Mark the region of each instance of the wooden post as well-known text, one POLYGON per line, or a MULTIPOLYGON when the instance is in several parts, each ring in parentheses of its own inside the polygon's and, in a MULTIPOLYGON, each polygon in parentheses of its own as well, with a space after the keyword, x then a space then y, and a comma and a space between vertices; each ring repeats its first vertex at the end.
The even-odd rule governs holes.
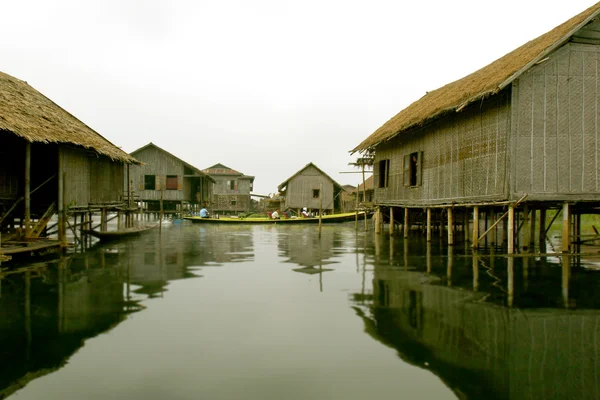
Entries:
POLYGON ((409 236, 409 227, 410 229, 409 220, 409 209, 410 208, 406 207, 404 209, 404 215, 403 232, 403 236, 404 238, 408 238, 409 236))
POLYGON ((380 220, 381 218, 381 213, 379 205, 376 209, 375 218, 375 232, 376 234, 380 234, 381 230, 380 220))
POLYGON ((453 214, 453 210, 450 206, 447 210, 448 212, 448 228, 447 226, 448 232, 448 245, 453 247, 454 243, 454 227, 453 214))
POLYGON ((570 244, 571 228, 570 224, 571 220, 571 211, 570 204, 565 202, 563 205, 563 215, 562 238, 562 252, 564 253, 569 252, 570 248, 570 244))
POLYGON ((476 249, 478 248, 479 234, 479 208, 478 206, 474 206, 473 211, 473 222, 472 243, 472 248, 476 249))
POLYGON ((106 231, 107 229, 107 211, 106 207, 102 207, 101 210, 101 231, 106 231))
POLYGON ((529 238, 529 242, 528 247, 532 253, 535 247, 535 243, 536 221, 536 216, 537 210, 533 209, 531 210, 530 211, 530 229, 529 238))
POLYGON ((496 221, 496 212, 493 208, 489 214, 490 216, 490 223, 493 227, 490 232, 490 239, 489 241, 490 245, 490 249, 493 251, 495 247, 496 243, 496 227, 495 229, 496 221))
POLYGON ((358 208, 358 187, 355 194, 355 230, 358 231, 358 217, 359 213, 358 208))
POLYGON ((427 214, 427 228, 426 226, 427 232, 427 242, 431 242, 432 240, 431 213, 431 209, 432 208, 428 207, 426 212, 427 214))
POLYGON ((524 250, 527 250, 530 242, 530 229, 529 220, 530 222, 529 208, 527 204, 524 205, 523 216, 523 223, 522 228, 523 236, 522 234, 523 242, 523 246, 522 246, 524 250))
POLYGON ((539 242, 540 252, 543 253, 545 252, 546 244, 546 209, 540 209, 539 231, 539 242))
POLYGON ((322 205, 323 191, 323 187, 322 183, 320 183, 319 188, 319 196, 320 200, 319 209, 319 221, 318 232, 319 238, 321 237, 322 227, 322 216, 323 210, 322 205))
POLYGON ((25 144, 25 163, 24 202, 25 211, 24 209, 25 229, 25 237, 29 237, 31 228, 31 202, 30 198, 31 166, 31 143, 27 141, 25 144))
POLYGON ((514 233, 515 211, 514 205, 510 204, 512 205, 509 205, 508 218, 508 239, 507 237, 508 245, 508 251, 507 249, 508 254, 514 254, 514 246, 515 240, 514 233))
POLYGON ((163 229, 162 228, 162 223, 164 211, 163 208, 163 195, 164 191, 162 186, 161 185, 160 201, 160 205, 159 224, 159 230, 163 229))
POLYGON ((394 208, 392 207, 390 207, 390 215, 389 228, 389 232, 390 236, 394 235, 395 226, 394 217, 394 208))
POLYGON ((67 246, 66 236, 65 221, 64 189, 64 183, 66 175, 62 170, 61 159, 59 149, 59 163, 58 186, 58 237, 61 243, 62 248, 67 246))

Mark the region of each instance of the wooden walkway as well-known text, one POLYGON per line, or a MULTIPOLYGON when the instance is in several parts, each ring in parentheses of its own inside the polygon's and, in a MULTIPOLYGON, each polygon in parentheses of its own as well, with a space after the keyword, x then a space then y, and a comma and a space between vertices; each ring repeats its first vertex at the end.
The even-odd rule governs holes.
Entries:
POLYGON ((32 255, 38 252, 42 252, 46 251, 59 249, 61 245, 59 240, 37 240, 33 241, 11 241, 3 242, 0 248, 0 259, 4 256, 28 255, 32 255))

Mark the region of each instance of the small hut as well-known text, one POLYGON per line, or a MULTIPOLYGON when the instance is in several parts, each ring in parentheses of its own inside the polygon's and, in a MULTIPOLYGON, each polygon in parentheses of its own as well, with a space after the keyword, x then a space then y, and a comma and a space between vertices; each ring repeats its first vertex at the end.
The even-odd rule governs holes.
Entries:
POLYGON ((299 213, 302 208, 306 207, 309 212, 317 213, 321 207, 324 212, 331 214, 341 209, 341 201, 340 194, 343 189, 341 185, 314 164, 310 162, 278 186, 278 189, 285 198, 284 209, 294 209, 299 213))
POLYGON ((251 195, 253 188, 254 176, 246 175, 229 167, 219 163, 203 170, 203 172, 209 175, 215 182, 211 206, 211 210, 213 214, 232 215, 249 212, 252 206, 251 195))
MULTIPOLYGON (((19 238, 34 238, 47 234, 46 227, 51 217, 57 213, 62 222, 69 207, 77 206, 102 205, 120 202, 122 198, 125 165, 139 163, 133 158, 25 82, 0 72, 0 230, 3 240, 19 238)), ((58 233, 61 240, 65 238, 65 223, 59 223, 58 233)))
POLYGON ((213 190, 214 179, 194 166, 186 162, 167 151, 152 143, 150 143, 130 153, 145 164, 132 168, 130 187, 135 191, 135 199, 142 202, 147 210, 156 212, 161 209, 160 202, 163 202, 163 211, 168 212, 181 212, 187 207, 197 208, 210 202, 213 190))

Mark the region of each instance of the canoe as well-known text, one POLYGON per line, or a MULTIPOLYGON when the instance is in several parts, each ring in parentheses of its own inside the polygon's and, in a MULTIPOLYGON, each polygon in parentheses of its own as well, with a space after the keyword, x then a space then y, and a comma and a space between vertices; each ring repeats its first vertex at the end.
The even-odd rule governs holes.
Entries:
POLYGON ((152 229, 156 227, 159 224, 154 224, 138 227, 126 228, 121 230, 113 231, 82 230, 83 232, 104 241, 116 240, 133 236, 139 235, 152 229))
MULTIPOLYGON (((189 220, 195 223, 206 223, 229 224, 304 224, 309 223, 318 224, 319 220, 319 217, 307 218, 291 218, 271 219, 266 216, 264 217, 259 217, 245 218, 221 216, 220 218, 202 218, 198 216, 187 216, 183 219, 189 220)), ((335 214, 323 216, 322 219, 322 223, 336 223, 354 221, 356 217, 356 212, 351 212, 349 213, 335 214)), ((364 217, 365 212, 363 211, 358 213, 359 219, 365 218, 364 217)))

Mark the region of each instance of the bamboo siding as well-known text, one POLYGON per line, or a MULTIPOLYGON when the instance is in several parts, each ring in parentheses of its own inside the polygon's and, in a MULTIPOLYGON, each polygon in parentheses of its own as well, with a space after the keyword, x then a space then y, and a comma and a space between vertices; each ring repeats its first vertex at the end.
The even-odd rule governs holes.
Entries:
POLYGON ((520 193, 528 193, 528 200, 596 200, 600 184, 598 173, 600 152, 599 133, 599 107, 600 91, 598 86, 600 53, 598 46, 570 43, 561 48, 543 63, 534 67, 514 83, 512 112, 513 118, 512 157, 515 161, 511 165, 511 185, 515 198, 520 193))
POLYGON ((379 204, 429 204, 468 201, 484 199, 499 200, 506 197, 507 183, 507 142, 510 125, 510 91, 506 90, 483 103, 468 107, 460 113, 448 116, 377 147, 374 166, 375 196, 379 204), (416 152, 422 152, 422 185, 414 187, 404 186, 404 156, 416 152), (378 187, 380 181, 379 160, 390 159, 388 185, 387 189, 378 187))

